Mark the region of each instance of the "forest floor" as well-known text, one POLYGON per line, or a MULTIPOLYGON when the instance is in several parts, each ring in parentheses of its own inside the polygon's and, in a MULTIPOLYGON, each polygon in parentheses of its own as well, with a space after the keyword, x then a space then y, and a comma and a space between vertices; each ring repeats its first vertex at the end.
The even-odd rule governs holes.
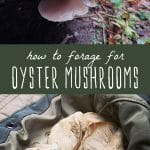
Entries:
POLYGON ((53 44, 51 43, 59 44, 57 43, 70 44, 72 43, 77 44, 141 44, 150 43, 150 0, 128 0, 122 4, 119 0, 112 0, 112 2, 104 0, 101 0, 97 8, 92 8, 89 13, 85 16, 81 18, 77 18, 74 20, 62 23, 56 23, 48 21, 41 17, 39 13, 37 8, 40 0, 0 0, 0 43, 48 43, 53 44))

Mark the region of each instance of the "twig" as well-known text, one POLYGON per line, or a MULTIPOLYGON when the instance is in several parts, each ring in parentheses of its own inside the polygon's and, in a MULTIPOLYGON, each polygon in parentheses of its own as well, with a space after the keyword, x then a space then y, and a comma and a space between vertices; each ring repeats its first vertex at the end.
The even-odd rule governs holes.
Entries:
MULTIPOLYGON (((88 14, 90 15, 80 16, 76 16, 75 19, 88 18, 97 16, 97 14, 88 14)), ((101 11, 96 12, 98 13, 105 16, 115 18, 117 17, 110 14, 106 14, 108 13, 101 11)))
POLYGON ((62 44, 66 44, 68 41, 69 40, 74 36, 72 35, 67 34, 66 36, 61 43, 62 44))
POLYGON ((89 15, 80 16, 76 16, 75 19, 88 18, 96 16, 96 14, 87 14, 89 15))
POLYGON ((106 38, 106 33, 104 27, 103 29, 103 41, 105 45, 107 41, 106 38))
POLYGON ((114 16, 105 12, 101 11, 98 11, 98 13, 99 13, 106 16, 114 18, 116 18, 116 16, 114 16))

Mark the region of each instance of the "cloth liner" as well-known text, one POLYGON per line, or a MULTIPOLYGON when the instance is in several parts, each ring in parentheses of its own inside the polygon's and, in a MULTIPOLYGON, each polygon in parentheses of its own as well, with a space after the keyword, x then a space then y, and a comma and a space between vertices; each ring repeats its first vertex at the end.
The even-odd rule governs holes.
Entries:
POLYGON ((20 95, 16 94, 1 94, 0 97, 0 120, 6 119, 8 117, 17 111, 21 109, 26 106, 36 102, 44 95, 40 94, 27 94, 29 95, 25 94, 20 95))

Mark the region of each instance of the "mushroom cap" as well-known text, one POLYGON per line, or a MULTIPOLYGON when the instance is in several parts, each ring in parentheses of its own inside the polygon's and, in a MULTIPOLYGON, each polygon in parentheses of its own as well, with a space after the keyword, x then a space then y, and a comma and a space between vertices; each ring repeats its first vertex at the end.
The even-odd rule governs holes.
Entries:
POLYGON ((39 4, 38 8, 41 15, 43 17, 50 21, 57 22, 62 22, 74 19, 74 17, 78 16, 82 16, 88 13, 88 6, 86 6, 82 0, 41 0, 41 2, 39 4))

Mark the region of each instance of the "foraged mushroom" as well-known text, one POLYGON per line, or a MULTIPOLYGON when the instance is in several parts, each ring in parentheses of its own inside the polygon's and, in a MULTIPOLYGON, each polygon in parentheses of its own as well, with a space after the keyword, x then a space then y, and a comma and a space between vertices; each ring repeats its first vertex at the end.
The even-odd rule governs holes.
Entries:
POLYGON ((50 131, 50 135, 48 137, 47 144, 42 144, 34 145, 34 147, 25 150, 124 150, 123 145, 123 138, 121 130, 113 123, 112 122, 108 122, 102 117, 92 112, 88 112, 84 114, 81 112, 77 112, 61 120, 52 127, 50 131))
POLYGON ((63 119, 55 125, 54 126, 51 130, 51 132, 48 140, 48 144, 52 145, 56 144, 59 149, 62 150, 123 150, 122 133, 117 127, 116 125, 111 122, 106 122, 105 119, 98 115, 94 113, 90 112, 84 114, 80 112, 77 112, 72 115, 64 119, 63 119))
POLYGON ((78 150, 123 150, 122 136, 121 132, 117 129, 116 128, 112 123, 108 122, 96 122, 98 123, 93 123, 89 125, 81 142, 81 144, 78 150))
POLYGON ((39 4, 38 8, 41 15, 41 16, 50 21, 57 22, 62 22, 74 19, 77 16, 82 16, 88 13, 89 7, 95 7, 95 0, 41 0, 41 2, 39 4))

